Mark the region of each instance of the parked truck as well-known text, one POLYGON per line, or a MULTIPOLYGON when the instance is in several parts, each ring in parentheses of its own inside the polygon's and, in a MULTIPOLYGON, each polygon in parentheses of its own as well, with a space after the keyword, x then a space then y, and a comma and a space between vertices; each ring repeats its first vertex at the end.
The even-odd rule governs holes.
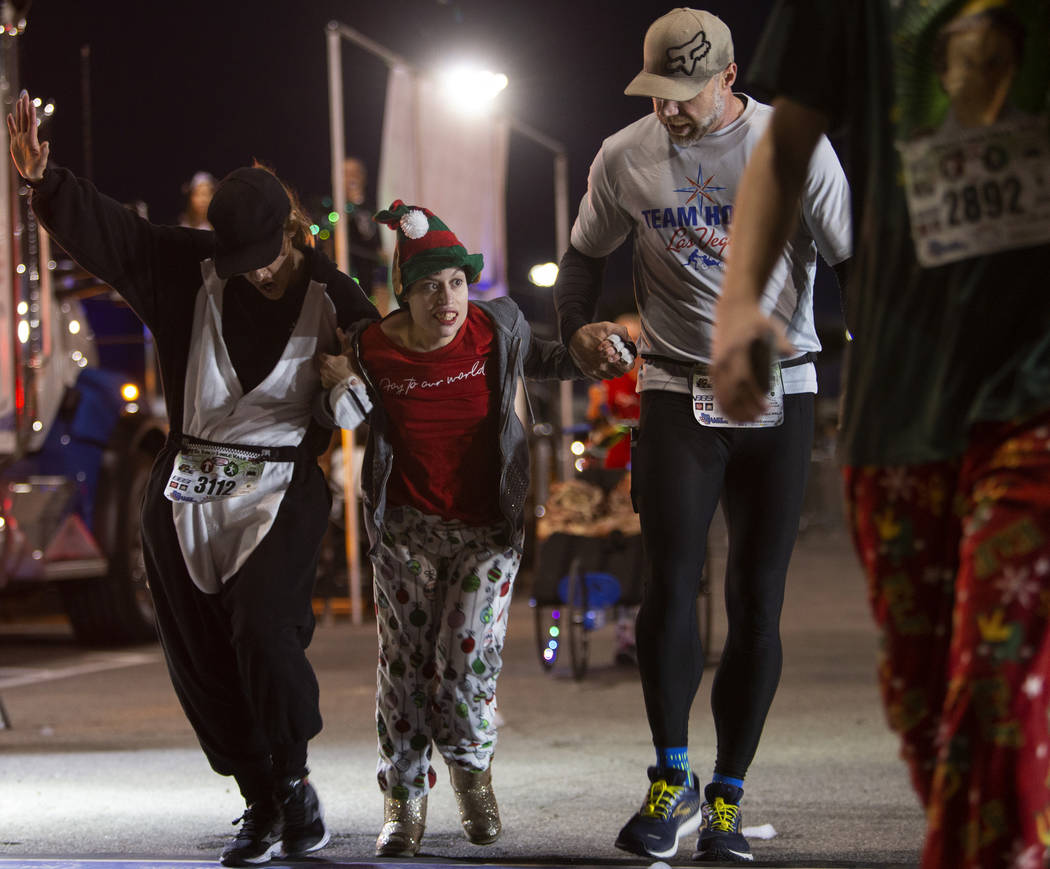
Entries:
MULTIPOLYGON (((0 607, 6 594, 44 583, 57 586, 77 640, 94 645, 144 642, 156 639, 154 615, 143 564, 139 509, 151 465, 167 433, 157 388, 149 334, 114 292, 78 270, 53 248, 29 207, 29 192, 10 160, 4 126, 0 163, 0 607)), ((25 2, 0 2, 0 108, 9 113, 19 92, 18 52, 25 2)), ((38 113, 46 121, 54 109, 42 104, 38 113)))

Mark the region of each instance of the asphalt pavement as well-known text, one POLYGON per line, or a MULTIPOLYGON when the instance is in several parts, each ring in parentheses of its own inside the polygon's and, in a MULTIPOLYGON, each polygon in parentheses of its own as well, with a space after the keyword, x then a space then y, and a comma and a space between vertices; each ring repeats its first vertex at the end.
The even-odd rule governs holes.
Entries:
MULTIPOLYGON (((652 866, 613 847, 617 831, 645 794, 652 749, 636 670, 614 664, 614 630, 610 625, 590 632, 589 674, 577 682, 563 658, 550 673, 541 668, 528 595, 529 576, 522 575, 515 593, 499 695, 503 724, 493 772, 505 830, 493 846, 473 847, 462 834, 445 770, 430 798, 428 825, 420 857, 411 862, 373 858, 374 841, 382 821, 382 799, 375 784, 374 677, 376 650, 374 623, 355 626, 340 618, 322 619, 309 653, 319 676, 325 728, 311 746, 311 777, 325 805, 333 841, 315 858, 282 865, 359 866, 652 866)), ((157 646, 100 652, 77 648, 63 624, 0 624, 0 698, 11 726, 0 730, 0 869, 110 869, 212 866, 243 806, 232 781, 211 773, 176 702, 157 646)), ((742 802, 743 825, 770 838, 750 837, 758 867, 892 867, 917 865, 924 821, 883 714, 874 677, 876 638, 866 604, 862 577, 842 529, 834 522, 810 528, 800 539, 792 565, 783 620, 784 672, 742 802)), ((690 759, 703 780, 713 764, 714 740, 709 708, 710 669, 692 709, 690 759)), ((669 865, 689 865, 695 841, 688 841, 669 865)), ((715 539, 715 576, 724 565, 724 547, 715 539)), ((716 606, 715 649, 721 643, 724 618, 716 606)))

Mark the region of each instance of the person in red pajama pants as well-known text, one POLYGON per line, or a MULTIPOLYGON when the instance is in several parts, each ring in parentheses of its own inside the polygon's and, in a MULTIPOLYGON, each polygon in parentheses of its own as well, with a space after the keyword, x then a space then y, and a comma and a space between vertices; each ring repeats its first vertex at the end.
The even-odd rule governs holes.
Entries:
POLYGON ((1049 831, 1046 675, 1050 670, 1050 646, 1046 643, 1050 589, 1050 413, 1022 424, 985 425, 973 433, 969 449, 961 460, 914 465, 848 467, 844 470, 851 531, 869 579, 869 598, 882 635, 880 685, 889 721, 900 736, 914 786, 928 810, 929 835, 923 863, 930 866, 1042 866, 1049 831))
POLYGON ((748 359, 749 348, 776 338, 754 303, 770 261, 797 212, 796 192, 814 142, 826 128, 844 130, 844 160, 852 187, 856 253, 845 286, 845 314, 851 334, 840 436, 851 531, 868 578, 870 599, 882 637, 879 675, 889 721, 896 729, 928 822, 923 867, 1036 869, 1050 864, 1050 732, 1047 703, 1050 686, 1050 388, 1050 138, 1048 134, 1050 13, 1044 0, 780 0, 768 24, 756 76, 781 94, 766 138, 754 153, 738 195, 729 266, 717 319, 714 360, 717 395, 727 412, 744 420, 760 411, 763 399, 748 359))

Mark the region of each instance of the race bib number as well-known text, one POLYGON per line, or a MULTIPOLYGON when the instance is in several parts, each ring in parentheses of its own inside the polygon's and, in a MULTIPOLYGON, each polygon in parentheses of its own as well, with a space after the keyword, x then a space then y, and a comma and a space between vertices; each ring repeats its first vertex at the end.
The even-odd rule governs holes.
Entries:
POLYGON ((1028 117, 983 127, 936 134, 900 145, 912 235, 918 261, 924 266, 932 267, 990 253, 1050 243, 1050 137, 1046 117, 1028 117))
POLYGON ((259 459, 247 459, 225 455, 213 449, 184 448, 176 455, 172 471, 164 493, 168 500, 179 502, 202 503, 225 499, 250 492, 256 488, 263 474, 266 461, 259 459))
POLYGON ((728 419, 715 399, 713 384, 705 366, 693 369, 691 378, 693 410, 695 418, 701 425, 709 427, 738 428, 762 428, 779 426, 784 420, 784 389, 780 363, 774 363, 771 368, 770 387, 767 397, 767 410, 757 419, 750 422, 738 422, 728 419))

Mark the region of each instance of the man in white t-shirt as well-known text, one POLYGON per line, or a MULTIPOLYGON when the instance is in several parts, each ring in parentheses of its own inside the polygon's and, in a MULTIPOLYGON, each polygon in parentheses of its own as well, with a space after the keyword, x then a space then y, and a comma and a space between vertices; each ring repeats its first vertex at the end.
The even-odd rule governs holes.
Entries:
POLYGON ((644 69, 629 85, 625 93, 652 97, 654 112, 605 139, 594 161, 555 290, 562 337, 582 370, 594 377, 615 377, 623 367, 609 336, 628 337, 613 323, 592 323, 605 259, 633 233, 635 295, 641 320, 639 389, 641 414, 632 467, 632 490, 640 515, 649 573, 637 625, 637 645, 645 705, 657 755, 645 801, 620 832, 615 845, 642 856, 665 858, 676 854, 680 839, 702 827, 695 859, 749 861, 753 855, 740 830, 739 805, 747 772, 779 680, 782 659, 779 625, 786 573, 796 534, 811 452, 817 384, 813 356, 821 349, 813 323, 813 286, 817 252, 836 267, 851 255, 849 187, 831 144, 823 137, 810 166, 800 204, 798 225, 764 290, 762 308, 782 325, 785 355, 763 345, 755 354, 769 356, 769 413, 745 428, 726 419, 715 402, 708 375, 713 321, 729 247, 734 198, 740 176, 771 115, 771 108, 732 90, 737 74, 730 31, 720 19, 706 11, 678 8, 654 21, 644 40, 644 69), (702 795, 687 754, 688 717, 704 669, 695 610, 709 524, 721 498, 730 534, 725 596, 729 632, 711 692, 717 744, 713 778, 702 795))

